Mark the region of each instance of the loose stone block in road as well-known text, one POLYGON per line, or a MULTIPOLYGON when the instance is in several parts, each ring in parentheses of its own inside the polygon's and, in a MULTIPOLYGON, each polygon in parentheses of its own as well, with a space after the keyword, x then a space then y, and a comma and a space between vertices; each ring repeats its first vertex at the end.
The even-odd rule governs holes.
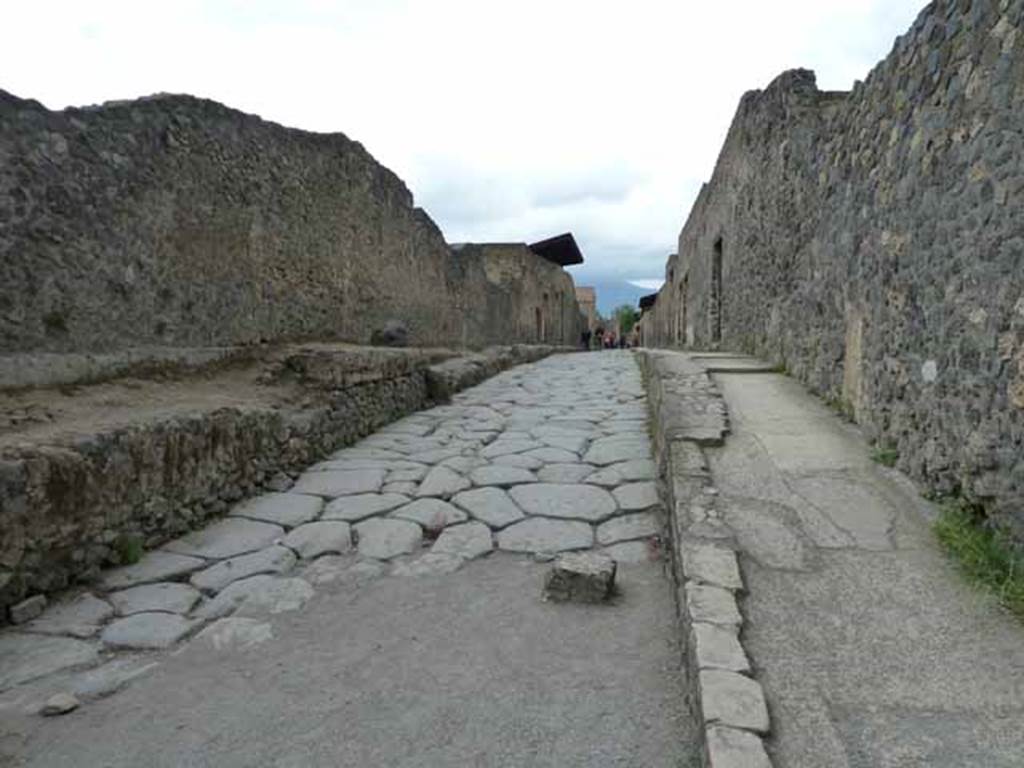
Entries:
POLYGON ((430 530, 439 530, 449 525, 465 522, 468 518, 466 513, 447 502, 433 498, 423 498, 413 502, 392 512, 389 517, 410 521, 430 530))
POLYGON ((312 559, 328 553, 341 554, 348 552, 352 549, 352 538, 349 523, 342 521, 319 521, 305 524, 291 531, 282 541, 282 545, 293 550, 303 559, 312 559))
POLYGON ((493 550, 492 534, 489 527, 480 522, 469 522, 452 526, 445 529, 431 548, 431 553, 455 555, 467 560, 473 559, 493 550))
POLYGON ((281 526, 239 518, 229 518, 212 524, 206 528, 165 544, 162 549, 171 553, 209 559, 223 559, 265 548, 283 536, 285 531, 281 526))
POLYGON ((101 637, 104 644, 112 648, 122 649, 155 650, 167 648, 182 639, 201 623, 197 620, 187 619, 179 615, 170 613, 153 612, 136 614, 118 620, 107 626, 103 631, 101 637))
POLYGON ((730 671, 716 670, 704 670, 699 672, 699 684, 701 688, 701 705, 705 722, 709 725, 715 724, 748 730, 763 734, 769 731, 769 718, 762 688, 757 682, 745 676, 730 671))
POLYGON ((476 468, 470 473, 470 479, 475 486, 508 486, 536 482, 537 478, 531 471, 523 468, 505 465, 489 465, 476 468))
POLYGON ((625 511, 636 511, 648 509, 659 504, 659 496, 656 483, 649 481, 621 485, 612 492, 620 508, 625 511))
POLYGON ((591 485, 579 484, 560 484, 538 483, 530 485, 516 486, 509 491, 511 497, 521 509, 528 514, 547 517, 566 518, 595 522, 603 520, 615 514, 617 508, 613 497, 607 491, 591 485))
POLYGON ((685 586, 685 594, 687 609, 692 622, 703 622, 725 626, 737 627, 742 624, 742 618, 739 612, 734 595, 731 591, 718 587, 697 584, 693 582, 687 582, 685 586))
POLYGON ((235 506, 228 515, 234 517, 242 517, 258 521, 276 524, 288 529, 319 518, 325 502, 319 497, 295 493, 270 493, 249 500, 235 506))
POLYGON ((437 466, 429 471, 416 491, 416 495, 422 497, 440 497, 447 498, 471 487, 470 481, 453 470, 444 466, 437 466))
POLYGON ((296 493, 302 493, 331 498, 347 495, 379 491, 387 471, 383 469, 365 469, 363 470, 341 471, 333 470, 308 472, 299 477, 292 489, 296 493))
POLYGON ((743 585, 735 553, 731 550, 711 545, 689 543, 682 546, 682 565, 685 576, 689 579, 733 590, 743 590, 743 585))
POLYGON ((95 663, 99 658, 96 646, 78 639, 12 632, 0 633, 0 691, 65 669, 95 663))
POLYGON ((761 739, 752 733, 722 726, 712 726, 706 729, 706 739, 709 768, 773 768, 765 750, 761 739))
POLYGON ((652 513, 635 513, 614 518, 598 526, 596 533, 598 543, 608 545, 632 540, 649 538, 658 534, 658 525, 652 513))
POLYGON ((410 498, 406 495, 395 493, 383 493, 381 494, 360 494, 338 498, 330 502, 324 511, 322 519, 327 520, 333 519, 356 522, 375 515, 390 511, 409 502, 410 498))
POLYGON ((388 560, 400 555, 413 553, 420 548, 423 536, 421 526, 416 523, 400 519, 386 519, 372 518, 356 525, 355 529, 358 540, 358 551, 361 556, 382 560, 388 560))
POLYGON ((113 607, 109 603, 90 594, 84 594, 69 602, 51 605, 41 616, 25 625, 24 630, 44 634, 69 635, 74 637, 85 638, 95 635, 103 623, 114 615, 113 607))
POLYGON ((504 490, 492 487, 486 487, 463 492, 453 497, 452 502, 468 512, 472 517, 485 523, 492 528, 499 529, 525 518, 523 513, 507 494, 504 490))
POLYGON ((313 588, 301 578, 266 575, 256 575, 230 584, 209 602, 199 607, 193 614, 197 617, 203 619, 219 618, 235 612, 253 615, 275 614, 301 608, 314 594, 313 588))
POLYGON ((119 616, 129 616, 133 614, 156 611, 180 614, 187 614, 199 600, 201 596, 198 590, 186 584, 170 582, 138 586, 110 594, 108 598, 119 616))
POLYGON ((218 592, 232 582, 258 574, 280 574, 288 572, 295 564, 297 560, 295 552, 285 546, 275 545, 259 551, 222 561, 202 571, 194 573, 189 582, 198 589, 208 592, 218 592))
POLYGON ((694 649, 698 669, 720 669, 744 673, 750 673, 749 661, 740 643, 735 629, 704 623, 694 623, 691 628, 693 637, 694 649))
POLYGON ((555 561, 545 578, 544 593, 547 598, 559 602, 569 601, 587 603, 598 603, 608 601, 613 595, 617 568, 616 563, 609 555, 596 552, 574 553, 561 554, 555 561))
POLYGON ((514 524, 498 532, 497 537, 499 548, 507 551, 533 553, 550 552, 590 548, 594 542, 594 530, 588 523, 575 520, 558 520, 534 517, 514 524))
POLYGON ((106 590, 120 589, 140 584, 158 582, 182 577, 207 566, 208 562, 204 559, 157 550, 145 554, 138 563, 104 572, 99 581, 99 585, 106 590))

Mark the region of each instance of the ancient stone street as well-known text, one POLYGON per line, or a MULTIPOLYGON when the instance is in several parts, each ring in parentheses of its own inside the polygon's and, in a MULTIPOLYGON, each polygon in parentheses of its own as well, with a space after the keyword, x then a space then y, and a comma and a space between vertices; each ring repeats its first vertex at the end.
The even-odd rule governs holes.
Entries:
POLYGON ((289 489, 242 501, 221 520, 146 554, 139 563, 105 573, 97 590, 53 601, 40 617, 0 633, 0 756, 19 756, 26 766, 70 764, 116 766, 390 765, 694 766, 698 747, 688 710, 672 592, 661 558, 662 510, 648 431, 646 399, 634 356, 626 351, 564 355, 512 369, 454 397, 451 403, 409 416, 307 469, 289 489), (571 550, 603 551, 618 563, 617 596, 603 606, 544 602, 543 577, 556 553, 571 550), (55 694, 71 694, 83 703, 73 715, 44 720, 33 713, 55 694))

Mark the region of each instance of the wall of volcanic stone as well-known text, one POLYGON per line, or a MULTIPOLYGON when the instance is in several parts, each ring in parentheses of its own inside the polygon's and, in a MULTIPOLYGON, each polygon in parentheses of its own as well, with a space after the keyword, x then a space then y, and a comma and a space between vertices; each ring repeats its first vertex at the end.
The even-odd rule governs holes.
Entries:
MULTIPOLYGON (((535 340, 535 334, 494 313, 479 321, 497 297, 540 305, 545 291, 560 290, 568 275, 545 262, 534 267, 551 285, 538 280, 533 293, 523 294, 523 285, 501 286, 489 280, 483 270, 454 257, 440 232, 398 177, 376 162, 361 145, 339 134, 316 134, 285 128, 209 101, 183 96, 166 96, 57 112, 0 91, 0 353, 101 353, 141 347, 203 347, 318 339, 365 343, 391 319, 405 324, 412 344, 478 347, 535 340)), ((578 330, 564 336, 550 341, 576 344, 578 330)))
POLYGON ((665 346, 715 347, 758 354, 782 364, 813 390, 844 405, 877 441, 898 448, 900 467, 939 492, 961 492, 1024 533, 1024 0, 940 0, 929 5, 881 63, 849 93, 819 92, 812 72, 791 71, 742 99, 713 174, 689 215, 646 332, 648 343, 665 346))

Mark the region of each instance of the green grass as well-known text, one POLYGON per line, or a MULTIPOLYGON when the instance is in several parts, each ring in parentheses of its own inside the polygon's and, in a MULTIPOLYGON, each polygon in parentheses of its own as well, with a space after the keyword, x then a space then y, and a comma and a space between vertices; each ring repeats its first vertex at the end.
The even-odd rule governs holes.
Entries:
POLYGON ((960 498, 943 502, 941 515, 933 528, 945 550, 950 553, 969 582, 996 596, 1000 603, 1024 621, 1024 554, 1018 549, 1005 531, 986 525, 980 510, 960 498))
POLYGON ((130 534, 123 534, 116 539, 113 545, 114 550, 117 554, 120 564, 125 565, 129 565, 137 563, 142 557, 144 550, 143 542, 140 537, 130 534))
POLYGON ((844 398, 829 395, 824 398, 824 404, 843 418, 851 423, 855 422, 855 414, 853 404, 844 398))
POLYGON ((871 456, 872 460, 887 467, 894 467, 899 459, 899 453, 895 448, 878 446, 872 452, 871 456))

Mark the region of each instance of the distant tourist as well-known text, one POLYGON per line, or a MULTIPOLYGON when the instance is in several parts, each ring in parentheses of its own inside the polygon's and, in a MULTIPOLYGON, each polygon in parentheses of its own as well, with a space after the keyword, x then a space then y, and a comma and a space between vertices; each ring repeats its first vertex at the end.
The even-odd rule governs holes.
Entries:
POLYGON ((583 350, 589 350, 590 348, 591 338, 592 334, 589 328, 582 330, 581 337, 581 345, 583 350))
POLYGON ((594 334, 596 341, 596 347, 599 351, 604 347, 604 336, 605 332, 603 327, 599 327, 595 330, 594 334))

